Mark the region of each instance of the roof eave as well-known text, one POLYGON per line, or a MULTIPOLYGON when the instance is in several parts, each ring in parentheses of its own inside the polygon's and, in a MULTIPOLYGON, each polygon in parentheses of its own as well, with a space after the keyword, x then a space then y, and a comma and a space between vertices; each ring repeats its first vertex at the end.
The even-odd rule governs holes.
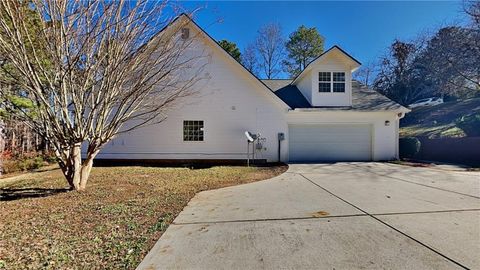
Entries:
POLYGON ((317 108, 313 107, 315 108, 296 108, 288 111, 291 112, 368 112, 377 113, 381 112, 400 113, 406 113, 410 112, 410 110, 404 107, 396 109, 391 110, 387 109, 383 110, 375 110, 363 109, 343 108, 337 108, 339 109, 333 108, 317 108))
POLYGON ((311 70, 314 63, 335 49, 338 50, 348 58, 352 61, 351 71, 353 72, 361 66, 361 62, 360 62, 341 48, 337 45, 334 45, 309 63, 305 69, 292 80, 291 84, 294 84, 301 78, 310 70, 311 70))
POLYGON ((408 113, 412 111, 412 110, 403 106, 402 107, 398 109, 398 111, 404 113, 408 113))

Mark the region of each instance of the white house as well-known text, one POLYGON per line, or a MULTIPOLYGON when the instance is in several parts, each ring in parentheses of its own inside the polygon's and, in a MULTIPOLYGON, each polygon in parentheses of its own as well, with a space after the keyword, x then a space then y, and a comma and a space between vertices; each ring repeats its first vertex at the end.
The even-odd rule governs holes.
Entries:
MULTIPOLYGON (((182 106, 170 111, 166 120, 159 124, 145 127, 117 137, 102 149, 96 159, 149 160, 247 160, 247 141, 245 130, 260 136, 254 144, 255 158, 270 162, 282 161, 289 162, 392 160, 398 158, 398 138, 399 120, 409 110, 373 90, 363 87, 352 79, 352 74, 361 64, 338 46, 331 47, 306 67, 298 77, 292 80, 260 80, 248 71, 225 51, 207 33, 191 20, 186 26, 190 33, 199 33, 201 45, 210 55, 211 60, 205 68, 211 78, 198 91, 202 93, 188 99, 182 106)), ((249 149, 251 158, 252 144, 249 149)))

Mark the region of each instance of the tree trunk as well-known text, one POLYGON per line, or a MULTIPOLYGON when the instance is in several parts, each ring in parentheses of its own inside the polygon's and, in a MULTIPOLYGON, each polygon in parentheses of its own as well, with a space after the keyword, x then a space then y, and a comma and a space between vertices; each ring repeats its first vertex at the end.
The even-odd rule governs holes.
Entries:
POLYGON ((74 187, 75 190, 81 190, 80 181, 81 183, 81 170, 82 166, 81 151, 81 145, 79 146, 75 145, 73 151, 73 180, 72 180, 74 187))
POLYGON ((81 143, 77 143, 79 144, 75 144, 69 152, 69 155, 66 162, 60 164, 71 190, 80 191, 85 190, 91 170, 93 166, 93 160, 99 151, 97 150, 93 151, 93 152, 89 150, 86 154, 86 158, 82 163, 81 150, 81 143))
POLYGON ((87 159, 83 162, 81 170, 80 189, 80 190, 84 190, 86 187, 87 182, 92 168, 93 166, 93 160, 97 153, 90 154, 90 152, 87 156, 87 159))
POLYGON ((16 125, 15 125, 12 130, 12 134, 10 146, 12 153, 15 153, 16 141, 16 125))

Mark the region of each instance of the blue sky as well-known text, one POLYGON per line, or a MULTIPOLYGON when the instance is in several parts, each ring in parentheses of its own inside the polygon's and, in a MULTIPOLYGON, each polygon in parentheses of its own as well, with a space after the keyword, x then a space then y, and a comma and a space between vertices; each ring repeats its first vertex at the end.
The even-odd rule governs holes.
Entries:
POLYGON ((420 33, 450 23, 460 23, 464 20, 460 1, 428 1, 424 2, 414 1, 368 1, 308 2, 296 2, 286 1, 278 2, 266 1, 262 2, 244 1, 222 1, 200 2, 189 1, 180 3, 188 8, 203 7, 196 15, 195 20, 201 26, 216 40, 225 39, 235 42, 242 49, 254 40, 257 31, 262 25, 272 22, 279 22, 286 37, 299 26, 303 24, 309 27, 316 27, 325 38, 325 49, 338 44, 362 63, 373 61, 382 54, 395 38, 406 40, 413 38, 420 33))

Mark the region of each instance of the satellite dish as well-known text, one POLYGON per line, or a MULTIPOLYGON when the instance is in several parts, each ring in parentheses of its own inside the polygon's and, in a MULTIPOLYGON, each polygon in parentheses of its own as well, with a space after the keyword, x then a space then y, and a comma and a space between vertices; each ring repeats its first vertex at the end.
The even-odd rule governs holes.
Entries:
POLYGON ((245 136, 246 136, 248 141, 251 142, 255 141, 254 140, 252 135, 249 131, 245 131, 245 136))

